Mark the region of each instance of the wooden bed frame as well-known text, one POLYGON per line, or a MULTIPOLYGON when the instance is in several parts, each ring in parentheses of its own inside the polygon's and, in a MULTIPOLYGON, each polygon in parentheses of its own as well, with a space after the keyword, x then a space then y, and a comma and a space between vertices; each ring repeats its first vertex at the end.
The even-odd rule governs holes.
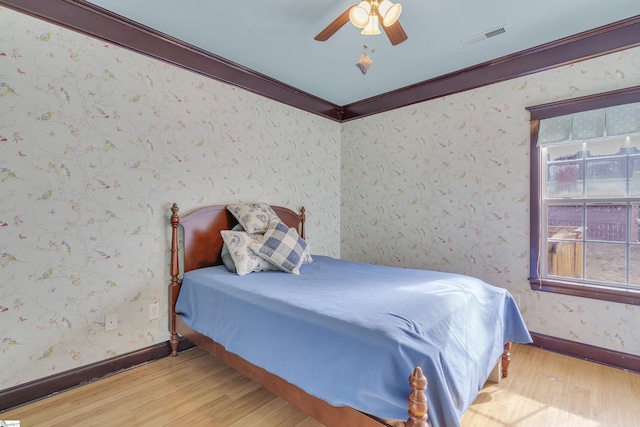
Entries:
MULTIPOLYGON (((171 224, 172 228, 169 297, 169 327, 172 356, 176 356, 180 335, 216 357, 220 360, 324 424, 333 427, 371 427, 390 426, 385 421, 363 413, 349 407, 336 407, 306 392, 298 387, 226 350, 222 345, 188 327, 175 311, 175 307, 182 281, 180 277, 179 241, 178 228, 182 224, 183 232, 183 272, 222 264, 220 255, 223 242, 220 231, 230 229, 238 223, 224 205, 214 205, 198 209, 182 217, 178 215, 179 207, 174 203, 171 209, 171 224)), ((429 425, 426 393, 427 381, 420 367, 416 367, 409 377, 411 391, 408 397, 408 417, 404 427, 425 427, 429 425)), ((305 210, 303 206, 298 214, 287 208, 271 206, 284 223, 297 229, 301 237, 305 239, 305 210)), ((505 345, 501 361, 501 371, 503 378, 508 375, 511 344, 505 345)))

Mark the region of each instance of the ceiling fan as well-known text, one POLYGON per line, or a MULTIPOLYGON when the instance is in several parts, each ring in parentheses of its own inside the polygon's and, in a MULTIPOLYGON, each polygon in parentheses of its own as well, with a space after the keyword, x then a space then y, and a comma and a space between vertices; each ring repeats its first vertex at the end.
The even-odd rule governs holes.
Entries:
POLYGON ((363 29, 361 33, 367 35, 371 35, 380 34, 379 23, 382 23, 382 27, 393 46, 397 45, 405 41, 408 37, 398 20, 403 7, 398 3, 395 4, 388 0, 366 0, 350 7, 332 22, 313 39, 320 41, 326 41, 349 21, 357 27, 363 29))

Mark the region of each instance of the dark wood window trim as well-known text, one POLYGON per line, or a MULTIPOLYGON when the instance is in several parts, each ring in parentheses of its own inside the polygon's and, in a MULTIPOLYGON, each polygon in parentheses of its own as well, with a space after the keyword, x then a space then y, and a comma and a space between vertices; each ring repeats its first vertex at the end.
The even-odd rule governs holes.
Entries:
POLYGON ((541 202, 540 177, 540 152, 537 146, 537 138, 540 120, 589 110, 609 107, 629 103, 640 102, 640 86, 634 87, 583 97, 550 103, 526 108, 530 112, 531 128, 530 165, 530 269, 529 278, 531 289, 537 291, 544 291, 621 303, 633 305, 640 305, 640 290, 628 289, 549 279, 545 278, 541 279, 538 274, 538 258, 540 251, 540 212, 541 202))

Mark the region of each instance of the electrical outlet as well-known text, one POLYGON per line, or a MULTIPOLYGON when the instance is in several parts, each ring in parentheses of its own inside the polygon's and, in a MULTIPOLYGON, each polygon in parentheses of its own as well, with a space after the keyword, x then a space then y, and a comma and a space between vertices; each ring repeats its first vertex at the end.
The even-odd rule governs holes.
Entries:
POLYGON ((108 331, 117 329, 118 322, 117 319, 117 314, 115 313, 110 313, 112 314, 107 314, 105 317, 105 331, 108 331))
POLYGON ((156 319, 160 317, 160 305, 159 303, 149 304, 149 319, 151 320, 156 319))

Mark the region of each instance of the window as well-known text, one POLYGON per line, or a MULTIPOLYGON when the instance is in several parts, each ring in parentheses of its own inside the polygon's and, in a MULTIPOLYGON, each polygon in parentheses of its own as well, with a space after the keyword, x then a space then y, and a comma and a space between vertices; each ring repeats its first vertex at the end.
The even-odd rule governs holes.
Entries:
POLYGON ((531 209, 530 282, 533 289, 640 305, 640 86, 618 91, 528 108, 531 114, 531 209))

